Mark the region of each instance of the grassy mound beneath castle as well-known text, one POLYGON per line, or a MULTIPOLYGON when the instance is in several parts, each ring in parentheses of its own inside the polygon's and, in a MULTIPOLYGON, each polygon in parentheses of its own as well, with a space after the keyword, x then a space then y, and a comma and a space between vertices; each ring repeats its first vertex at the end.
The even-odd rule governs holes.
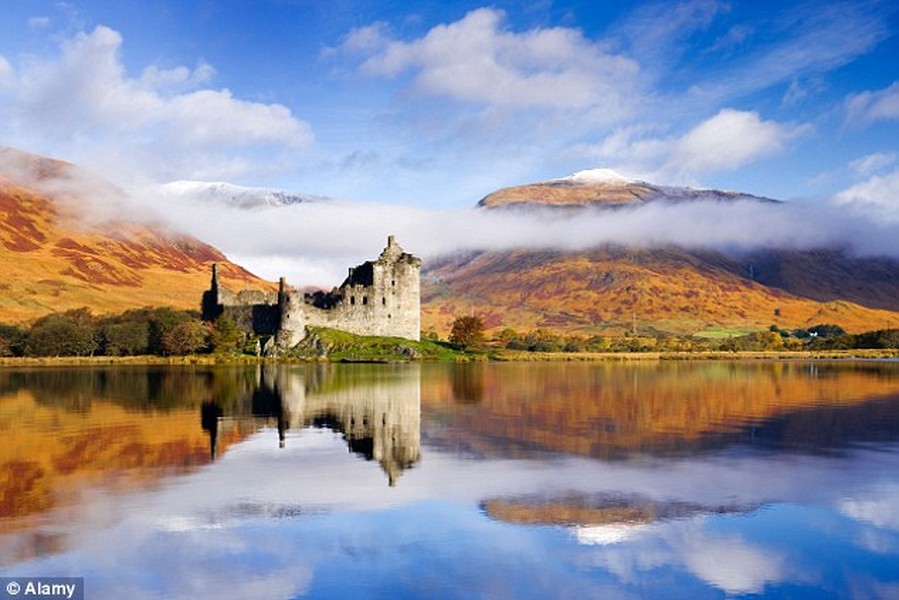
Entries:
POLYGON ((415 341, 397 337, 361 336, 333 329, 321 327, 307 327, 307 337, 288 353, 288 357, 309 360, 326 360, 334 362, 405 362, 416 361, 439 362, 466 362, 479 359, 480 355, 455 349, 450 343, 426 340, 415 341))

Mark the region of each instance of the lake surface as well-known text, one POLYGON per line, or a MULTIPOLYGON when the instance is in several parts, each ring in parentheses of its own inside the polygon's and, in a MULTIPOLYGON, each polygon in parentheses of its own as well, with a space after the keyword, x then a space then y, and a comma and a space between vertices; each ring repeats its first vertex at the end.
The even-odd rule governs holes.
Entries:
POLYGON ((573 364, 374 365, 314 365, 225 368, 147 368, 0 370, 0 576, 84 576, 86 598, 713 598, 738 596, 808 598, 899 598, 899 362, 825 362, 673 362, 573 364))

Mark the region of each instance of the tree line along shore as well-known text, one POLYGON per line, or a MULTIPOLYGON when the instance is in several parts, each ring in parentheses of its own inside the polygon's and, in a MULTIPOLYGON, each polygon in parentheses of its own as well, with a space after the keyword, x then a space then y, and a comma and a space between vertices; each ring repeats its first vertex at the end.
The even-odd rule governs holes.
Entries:
MULTIPOLYGON (((359 336, 327 328, 310 328, 306 340, 277 360, 288 361, 330 361, 359 362, 517 360, 620 360, 762 358, 794 358, 899 357, 899 329, 885 329, 851 335, 835 324, 822 324, 804 329, 781 329, 774 325, 762 331, 732 333, 706 337, 669 335, 662 332, 635 332, 613 337, 564 334, 545 329, 521 332, 506 328, 488 336, 479 316, 457 317, 446 340, 434 332, 423 332, 420 342, 400 338, 359 336)), ((87 364, 207 364, 263 360, 260 354, 261 340, 225 317, 212 322, 202 321, 198 312, 163 308, 142 308, 113 315, 95 316, 86 307, 45 316, 27 326, 0 324, 0 365, 87 364)))

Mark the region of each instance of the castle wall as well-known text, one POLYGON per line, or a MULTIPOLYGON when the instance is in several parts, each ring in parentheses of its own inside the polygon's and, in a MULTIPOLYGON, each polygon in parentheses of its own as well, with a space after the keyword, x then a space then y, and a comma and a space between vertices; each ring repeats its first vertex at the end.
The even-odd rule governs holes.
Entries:
POLYGON ((252 304, 248 305, 235 304, 222 306, 221 316, 229 317, 240 328, 246 331, 251 331, 257 335, 276 335, 280 326, 280 311, 277 304, 252 304))
POLYGON ((404 253, 391 236, 385 249, 378 260, 368 262, 351 270, 347 278, 336 292, 338 297, 335 305, 328 309, 318 308, 306 302, 303 294, 289 293, 281 324, 283 340, 290 339, 289 347, 305 337, 304 329, 307 325, 333 328, 359 335, 399 337, 416 340, 420 340, 420 260, 411 255, 404 253))
POLYGON ((235 320, 240 326, 261 335, 275 335, 277 345, 282 348, 290 348, 305 338, 307 326, 328 327, 360 335, 401 337, 416 340, 420 340, 420 259, 408 254, 389 236, 387 245, 377 260, 369 261, 349 270, 348 276, 338 289, 327 295, 327 308, 317 306, 301 292, 287 292, 282 278, 279 293, 248 291, 233 294, 220 288, 215 268, 213 272, 212 288, 203 295, 203 317, 211 320, 223 314, 235 320))
POLYGON ((374 279, 371 286, 352 285, 342 288, 342 301, 329 311, 306 305, 306 325, 323 326, 363 335, 378 336, 392 336, 418 340, 420 336, 420 314, 418 269, 412 265, 399 263, 391 265, 374 265, 374 279))

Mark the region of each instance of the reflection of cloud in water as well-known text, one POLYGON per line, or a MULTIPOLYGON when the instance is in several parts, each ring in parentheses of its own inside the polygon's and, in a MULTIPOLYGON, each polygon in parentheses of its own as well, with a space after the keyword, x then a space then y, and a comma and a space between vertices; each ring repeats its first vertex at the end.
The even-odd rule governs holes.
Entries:
POLYGON ((673 548, 681 556, 687 569, 695 575, 728 593, 737 594, 760 593, 764 588, 765 584, 782 581, 785 575, 785 557, 772 549, 750 544, 737 536, 715 536, 698 530, 682 540, 679 548, 673 548))
POLYGON ((509 522, 534 525, 563 525, 570 528, 579 544, 591 546, 609 546, 626 542, 641 548, 654 535, 663 541, 663 546, 654 555, 660 564, 682 564, 685 569, 712 585, 729 593, 759 593, 767 583, 782 580, 784 556, 746 542, 738 536, 721 536, 703 532, 703 526, 711 515, 747 514, 753 507, 733 505, 704 505, 679 501, 655 501, 645 497, 603 494, 588 496, 570 494, 559 498, 517 498, 488 500, 482 503, 482 510, 490 517, 509 522))
MULTIPOLYGON (((860 452, 841 458, 793 457, 779 465, 778 477, 771 478, 772 462, 762 457, 722 460, 699 459, 608 463, 579 459, 541 461, 469 460, 424 448, 421 466, 409 472, 394 489, 384 485, 381 471, 349 456, 340 435, 325 429, 288 432, 288 444, 279 450, 270 430, 259 432, 227 452, 219 461, 151 493, 107 497, 102 511, 89 510, 64 524, 80 539, 78 550, 23 568, 22 572, 48 569, 90 576, 97 598, 153 596, 132 588, 152 572, 157 579, 155 595, 165 597, 289 597, 311 587, 332 561, 365 569, 425 569, 444 583, 462 576, 479 590, 491 589, 491 577, 521 578, 547 594, 560 578, 572 585, 597 584, 586 580, 580 566, 564 561, 547 567, 546 554, 573 556, 571 547, 546 548, 544 537, 550 529, 499 524, 475 510, 485 497, 527 497, 548 489, 570 489, 586 497, 600 497, 610 489, 635 490, 652 505, 697 506, 725 505, 733 497, 836 505, 842 489, 867 489, 866 482, 882 480, 885 462, 896 466, 897 455, 890 454, 868 469, 870 453, 860 452), (538 582, 534 571, 556 570, 546 581, 538 582), (112 524, 103 514, 126 515, 124 521, 112 524), (421 548, 441 548, 433 555, 421 548), (831 485, 841 475, 842 486, 831 485)), ((694 577, 727 593, 756 593, 776 583, 810 581, 802 571, 803 555, 790 550, 792 541, 761 540, 717 531, 716 520, 737 518, 728 512, 671 510, 673 518, 628 526, 612 523, 603 528, 580 528, 554 538, 559 545, 565 540, 589 554, 575 560, 590 562, 616 581, 603 583, 606 593, 619 597, 642 586, 653 570, 678 573, 676 581, 694 577)), ((748 512, 744 522, 764 516, 769 510, 748 512)), ((385 579, 404 577, 399 573, 382 574, 385 579)))
POLYGON ((614 524, 609 525, 577 526, 573 528, 573 532, 578 542, 585 545, 608 545, 615 544, 630 540, 641 533, 651 529, 649 525, 635 524, 614 524))
POLYGON ((886 482, 856 493, 856 497, 841 499, 838 505, 841 512, 851 518, 883 528, 899 531, 899 483, 893 482, 886 482))
POLYGON ((311 562, 289 553, 290 547, 277 535, 259 535, 249 539, 245 531, 210 529, 175 532, 150 532, 133 527, 134 523, 93 538, 91 545, 84 551, 88 557, 87 564, 79 564, 76 556, 62 560, 62 565, 75 559, 66 571, 86 577, 92 598, 164 598, 174 600, 204 598, 219 598, 255 600, 261 598, 288 598, 303 594, 314 577, 311 562), (152 581, 147 580, 147 573, 153 573, 152 581))
POLYGON ((259 503, 251 501, 245 501, 222 507, 206 513, 199 513, 194 516, 180 516, 168 518, 164 517, 158 521, 158 529, 175 532, 208 529, 220 529, 224 527, 236 526, 249 520, 267 520, 296 519, 313 515, 324 514, 324 511, 297 505, 274 503, 259 503))
MULTIPOLYGON (((622 539, 606 542, 602 536, 599 543, 607 547, 593 554, 594 562, 615 574, 622 582, 637 585, 650 571, 667 568, 683 569, 710 585, 729 594, 751 594, 762 593, 766 585, 789 581, 797 583, 811 579, 791 564, 785 552, 778 548, 748 542, 737 534, 722 535, 708 530, 709 522, 705 519, 695 519, 687 521, 674 521, 652 526, 637 526, 632 532, 621 533, 622 539), (630 542, 623 545, 619 541, 630 542)), ((582 541, 579 534, 578 542, 595 545, 591 538, 582 541)))
POLYGON ((873 553, 880 554, 894 554, 899 553, 899 541, 893 536, 869 527, 861 530, 853 541, 858 547, 873 553))

